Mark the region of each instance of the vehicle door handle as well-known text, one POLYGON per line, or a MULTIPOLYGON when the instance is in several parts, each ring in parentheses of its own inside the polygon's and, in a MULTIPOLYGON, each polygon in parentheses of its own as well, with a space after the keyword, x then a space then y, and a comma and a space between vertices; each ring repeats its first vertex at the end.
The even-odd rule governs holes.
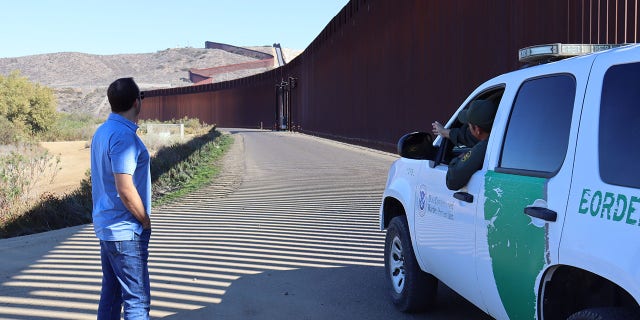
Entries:
POLYGON ((554 211, 547 208, 541 207, 527 207, 524 209, 524 213, 530 216, 538 218, 546 221, 555 222, 557 219, 557 213, 554 211))
POLYGON ((474 199, 473 195, 470 194, 466 192, 457 192, 452 196, 457 199, 465 202, 472 203, 474 199))

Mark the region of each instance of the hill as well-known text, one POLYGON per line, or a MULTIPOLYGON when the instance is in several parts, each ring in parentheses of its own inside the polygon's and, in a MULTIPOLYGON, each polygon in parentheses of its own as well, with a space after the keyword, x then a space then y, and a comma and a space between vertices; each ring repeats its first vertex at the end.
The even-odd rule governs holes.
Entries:
MULTIPOLYGON (((108 55, 96 55, 73 52, 68 52, 45 54, 11 58, 0 58, 0 74, 7 75, 14 70, 19 70, 21 74, 34 82, 54 89, 58 100, 58 111, 72 113, 88 113, 98 116, 105 116, 110 112, 106 97, 106 88, 114 79, 122 77, 134 77, 142 90, 158 88, 165 88, 191 85, 188 71, 195 68, 202 69, 253 61, 256 59, 217 49, 191 48, 172 48, 153 53, 108 55)), ((229 80, 267 71, 270 67, 262 69, 242 70, 227 73, 222 80, 229 80)), ((276 55, 272 46, 248 47, 250 49, 276 55)), ((283 50, 289 61, 301 52, 287 49, 283 50)))

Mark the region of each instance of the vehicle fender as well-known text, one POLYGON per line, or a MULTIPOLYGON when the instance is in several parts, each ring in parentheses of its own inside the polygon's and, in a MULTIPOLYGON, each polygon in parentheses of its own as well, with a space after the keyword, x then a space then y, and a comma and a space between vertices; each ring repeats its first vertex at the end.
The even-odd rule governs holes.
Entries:
POLYGON ((393 163, 390 169, 386 187, 384 191, 380 208, 380 230, 386 230, 385 220, 384 203, 388 198, 392 198, 398 201, 402 206, 405 212, 409 225, 412 225, 413 215, 413 202, 415 181, 418 173, 418 166, 416 161, 402 158, 393 163))
POLYGON ((631 295, 640 306, 640 283, 638 279, 640 276, 640 272, 636 266, 629 260, 629 264, 615 264, 610 261, 595 255, 587 255, 582 252, 564 249, 562 256, 562 264, 584 270, 600 276, 617 285, 631 295), (622 268, 628 265, 629 269, 622 268))

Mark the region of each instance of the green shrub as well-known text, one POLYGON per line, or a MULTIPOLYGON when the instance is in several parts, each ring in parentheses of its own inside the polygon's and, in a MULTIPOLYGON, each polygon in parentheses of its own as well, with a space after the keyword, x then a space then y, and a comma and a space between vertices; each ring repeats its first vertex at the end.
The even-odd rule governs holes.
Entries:
POLYGON ((14 71, 7 77, 0 76, 0 117, 4 117, 13 123, 23 125, 31 133, 38 133, 48 130, 55 121, 58 115, 56 111, 57 102, 52 89, 30 82, 26 77, 22 77, 18 71, 14 71))
POLYGON ((152 195, 155 204, 159 205, 171 201, 210 183, 219 172, 218 161, 231 144, 232 138, 228 135, 223 135, 213 129, 208 133, 192 139, 188 144, 170 146, 160 150, 152 160, 151 166, 152 184, 153 182, 152 195))

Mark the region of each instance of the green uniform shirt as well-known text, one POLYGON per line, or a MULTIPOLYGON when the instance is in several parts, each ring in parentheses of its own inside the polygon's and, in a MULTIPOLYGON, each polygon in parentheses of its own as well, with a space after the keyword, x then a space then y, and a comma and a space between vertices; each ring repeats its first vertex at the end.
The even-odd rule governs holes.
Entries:
POLYGON ((457 190, 466 185, 473 174, 482 167, 487 146, 489 140, 482 140, 475 144, 472 149, 471 149, 460 157, 457 157, 451 160, 446 177, 446 185, 451 190, 457 190))
POLYGON ((463 145, 468 147, 472 147, 480 141, 472 135, 468 127, 468 124, 464 124, 461 128, 451 128, 449 134, 449 139, 454 145, 458 146, 463 145))

